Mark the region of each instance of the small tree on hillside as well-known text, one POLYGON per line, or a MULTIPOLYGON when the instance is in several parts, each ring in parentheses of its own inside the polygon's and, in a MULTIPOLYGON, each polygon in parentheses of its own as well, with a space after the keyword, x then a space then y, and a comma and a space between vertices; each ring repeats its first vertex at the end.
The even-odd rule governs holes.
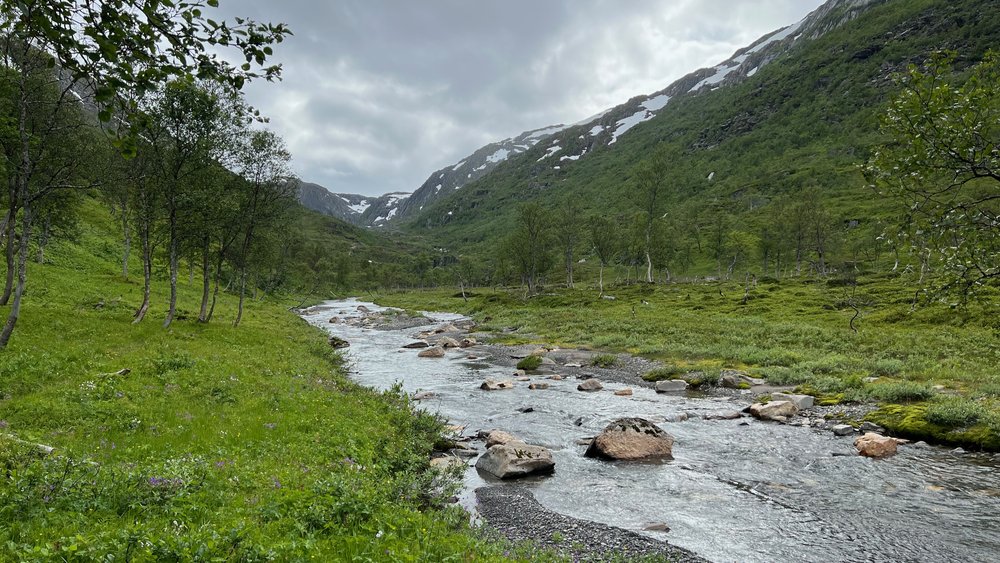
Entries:
MULTIPOLYGON (((1000 279, 1000 88, 1000 52, 988 52, 980 63, 974 66, 961 84, 953 84, 955 53, 938 53, 929 61, 925 70, 913 66, 899 79, 903 90, 891 104, 882 122, 882 131, 889 140, 875 152, 865 169, 867 178, 878 194, 894 198, 904 205, 908 214, 904 224, 909 227, 905 233, 912 245, 920 237, 940 258, 941 274, 938 289, 967 298, 983 285, 1000 279)), ((926 249, 914 248, 924 256, 926 249)))
POLYGON ((515 230, 507 238, 504 243, 504 252, 515 266, 527 288, 528 293, 535 294, 541 277, 550 266, 552 261, 550 219, 548 214, 538 203, 526 203, 519 208, 515 230))
POLYGON ((599 215, 590 217, 588 221, 589 240, 600 264, 599 282, 600 296, 604 295, 604 269, 617 260, 620 253, 621 242, 617 224, 613 221, 604 216, 599 215))

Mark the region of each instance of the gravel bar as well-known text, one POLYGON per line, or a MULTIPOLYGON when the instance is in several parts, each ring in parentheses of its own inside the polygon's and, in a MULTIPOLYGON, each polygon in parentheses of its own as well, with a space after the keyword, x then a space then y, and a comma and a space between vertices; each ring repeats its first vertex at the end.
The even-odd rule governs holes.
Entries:
POLYGON ((546 509, 538 502, 527 488, 509 485, 481 487, 475 491, 478 502, 478 510, 489 528, 514 541, 529 541, 561 551, 576 561, 591 561, 612 558, 619 560, 648 556, 661 556, 666 560, 684 563, 708 561, 689 551, 635 532, 594 522, 572 518, 546 509))

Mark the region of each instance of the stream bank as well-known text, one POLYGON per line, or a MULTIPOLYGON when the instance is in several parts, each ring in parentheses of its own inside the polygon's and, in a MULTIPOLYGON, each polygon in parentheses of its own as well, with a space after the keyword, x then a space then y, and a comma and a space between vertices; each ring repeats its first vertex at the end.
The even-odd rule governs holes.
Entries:
MULTIPOLYGON (((497 482, 471 468, 466 472, 464 505, 476 510, 476 488, 527 488, 546 511, 631 531, 656 541, 665 540, 714 561, 777 561, 989 560, 1000 545, 1000 525, 992 516, 1000 506, 1000 480, 996 458, 914 445, 903 447, 896 457, 878 461, 857 457, 851 437, 841 437, 821 428, 762 422, 747 418, 710 420, 716 414, 742 409, 751 399, 741 393, 718 396, 690 393, 662 396, 624 369, 613 375, 552 353, 549 370, 563 372, 562 380, 551 380, 543 373, 526 377, 546 380, 550 388, 531 391, 525 381, 506 391, 486 392, 478 388, 486 378, 510 379, 519 348, 479 346, 446 350, 443 358, 416 358, 418 350, 403 349, 421 329, 382 330, 349 320, 365 316, 356 310, 360 305, 378 312, 378 306, 347 300, 307 312, 306 319, 351 342, 349 356, 354 363, 353 376, 360 383, 386 389, 398 380, 410 393, 421 393, 421 406, 465 428, 461 436, 471 437, 481 430, 499 428, 554 451, 556 474, 515 483, 497 482), (584 458, 581 440, 596 434, 609 422, 624 415, 651 419, 675 437, 674 461, 656 464, 610 463, 584 458), (577 392, 578 377, 588 370, 597 371, 606 388, 598 393, 577 392), (665 523, 670 532, 648 532, 643 529, 653 522, 665 523), (625 387, 633 388, 632 396, 614 395, 625 387), (348 322, 328 323, 332 315, 348 322)), ((430 324, 461 321, 458 315, 429 315, 430 324)), ((519 498, 517 494, 487 493, 487 497, 519 498)))

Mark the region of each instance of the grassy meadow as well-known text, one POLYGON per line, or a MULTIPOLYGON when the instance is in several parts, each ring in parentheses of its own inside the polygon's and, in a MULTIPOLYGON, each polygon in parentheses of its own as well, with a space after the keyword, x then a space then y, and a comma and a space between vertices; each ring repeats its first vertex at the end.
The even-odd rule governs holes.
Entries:
POLYGON ((727 282, 621 285, 605 292, 616 299, 602 299, 595 288, 578 284, 578 289, 554 289, 526 299, 522 290, 476 289, 467 302, 453 289, 380 295, 378 303, 413 309, 455 311, 471 315, 503 342, 535 342, 636 354, 665 363, 660 376, 696 371, 711 374, 725 368, 743 369, 776 385, 792 385, 828 404, 875 402, 883 407, 869 417, 899 435, 974 449, 1000 450, 1000 325, 995 314, 996 293, 963 307, 943 302, 913 306, 912 281, 893 276, 859 278, 857 287, 846 287, 837 280, 765 280, 748 290, 743 284, 727 282))
POLYGON ((441 433, 441 423, 429 415, 416 413, 404 394, 379 394, 348 382, 342 358, 328 347, 323 334, 287 311, 288 304, 272 298, 251 304, 239 329, 231 326, 236 300, 224 295, 211 325, 195 322, 200 287, 183 279, 180 302, 184 318, 165 331, 160 325, 166 310, 166 282, 158 280, 150 317, 140 326, 131 325, 131 314, 141 299, 141 280, 122 281, 118 260, 121 252, 110 217, 93 201, 85 206, 75 241, 54 243, 47 251, 47 265, 29 265, 29 292, 11 346, 0 354, 0 561, 451 561, 524 559, 529 548, 484 541, 468 524, 466 513, 445 503, 454 483, 429 469, 429 456, 441 433), (39 443, 56 449, 49 456, 40 452, 39 443))

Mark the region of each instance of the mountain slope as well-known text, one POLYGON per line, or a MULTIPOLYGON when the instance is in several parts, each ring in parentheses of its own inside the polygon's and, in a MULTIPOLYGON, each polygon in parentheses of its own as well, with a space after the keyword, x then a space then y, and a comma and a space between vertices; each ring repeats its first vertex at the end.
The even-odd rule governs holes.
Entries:
POLYGON ((636 165, 661 146, 682 154, 670 179, 677 187, 675 207, 698 228, 711 219, 697 216, 721 206, 738 216, 758 217, 760 208, 776 197, 812 188, 820 190, 844 217, 878 215, 879 202, 871 201, 856 168, 876 139, 877 117, 894 87, 890 75, 942 48, 958 49, 968 61, 977 60, 986 49, 1000 41, 1000 3, 971 1, 831 0, 801 22, 763 38, 720 65, 692 73, 659 92, 630 100, 591 122, 564 129, 465 188, 460 197, 450 196, 425 209, 408 224, 411 232, 424 232, 451 243, 480 244, 502 235, 518 202, 533 200, 552 202, 569 194, 592 210, 625 212, 630 208, 626 195, 636 165))

